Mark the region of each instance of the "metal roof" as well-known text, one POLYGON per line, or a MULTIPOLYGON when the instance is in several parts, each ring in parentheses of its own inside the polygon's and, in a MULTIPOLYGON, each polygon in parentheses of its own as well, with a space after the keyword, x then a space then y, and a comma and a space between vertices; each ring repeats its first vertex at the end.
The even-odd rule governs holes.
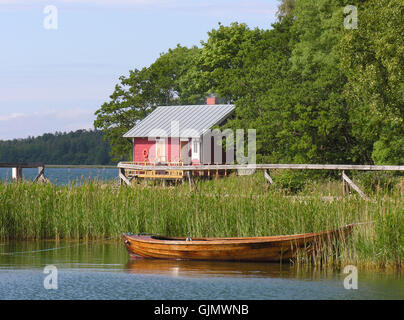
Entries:
POLYGON ((207 130, 211 129, 214 125, 218 125, 224 121, 234 110, 234 105, 195 105, 173 106, 162 106, 158 107, 150 114, 124 135, 125 138, 144 137, 168 137, 193 138, 202 136, 207 130))

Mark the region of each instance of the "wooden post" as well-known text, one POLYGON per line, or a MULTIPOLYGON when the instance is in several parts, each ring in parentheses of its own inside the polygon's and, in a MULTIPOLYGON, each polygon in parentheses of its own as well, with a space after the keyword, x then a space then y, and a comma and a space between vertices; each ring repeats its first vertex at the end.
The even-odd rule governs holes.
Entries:
POLYGON ((270 176, 270 174, 269 170, 265 169, 264 172, 264 177, 266 178, 267 182, 271 183, 269 184, 274 184, 274 183, 272 179, 270 176))
POLYGON ((190 191, 192 191, 192 175, 190 171, 187 171, 187 174, 189 183, 190 191))
POLYGON ((12 170, 12 178, 16 180, 18 182, 22 181, 23 180, 22 167, 13 167, 12 170))
POLYGON ((38 167, 38 174, 36 178, 35 178, 33 182, 39 182, 37 181, 46 182, 49 180, 46 179, 44 175, 45 168, 44 164, 43 166, 38 167))
POLYGON ((341 175, 342 179, 342 196, 345 197, 345 181, 344 176, 345 174, 343 170, 341 175))
POLYGON ((354 184, 352 180, 347 177, 344 171, 342 172, 343 180, 345 180, 346 181, 348 185, 354 189, 354 190, 358 192, 358 193, 362 198, 367 200, 368 199, 366 195, 364 193, 358 186, 354 184))
POLYGON ((125 183, 129 186, 131 184, 130 180, 126 177, 125 173, 125 169, 121 168, 120 167, 119 173, 120 181, 120 185, 124 185, 122 184, 125 183))

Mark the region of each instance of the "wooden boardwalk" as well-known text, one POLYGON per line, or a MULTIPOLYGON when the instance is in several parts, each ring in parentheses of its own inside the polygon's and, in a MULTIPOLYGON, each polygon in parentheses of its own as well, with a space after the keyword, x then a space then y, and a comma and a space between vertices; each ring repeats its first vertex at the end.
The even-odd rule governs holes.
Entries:
POLYGON ((154 165, 138 164, 127 162, 120 162, 117 166, 119 170, 119 177, 122 184, 131 185, 133 179, 151 177, 165 179, 172 179, 174 171, 177 177, 183 179, 188 178, 189 183, 191 190, 193 184, 192 177, 197 174, 205 172, 209 173, 222 171, 229 172, 236 170, 242 171, 249 170, 255 171, 260 170, 264 171, 264 175, 268 183, 275 184, 270 175, 270 170, 280 169, 299 170, 334 170, 341 171, 343 186, 343 195, 347 192, 349 187, 355 190, 362 198, 367 199, 367 197, 359 187, 345 174, 345 170, 372 171, 404 171, 404 166, 396 165, 395 166, 389 165, 358 165, 336 164, 265 164, 243 165, 178 165, 174 166, 166 165, 154 165), (143 172, 142 176, 134 174, 128 175, 129 172, 138 172, 143 172), (155 171, 160 173, 154 176, 155 171), (145 174, 150 171, 150 174, 145 174), (183 172, 180 174, 177 172, 183 172))
POLYGON ((260 170, 288 169, 297 170, 350 170, 373 171, 404 171, 404 166, 358 165, 332 164, 266 164, 244 165, 194 165, 178 166, 154 165, 152 166, 132 164, 128 162, 119 162, 118 168, 138 170, 175 170, 192 171, 215 170, 247 170, 251 169, 260 170))
POLYGON ((0 163, 0 168, 11 168, 13 169, 12 176, 16 181, 22 181, 23 179, 22 169, 25 168, 38 168, 38 174, 34 180, 34 182, 43 181, 41 182, 45 182, 49 181, 45 178, 44 172, 45 174, 45 163, 36 162, 34 163, 0 163))

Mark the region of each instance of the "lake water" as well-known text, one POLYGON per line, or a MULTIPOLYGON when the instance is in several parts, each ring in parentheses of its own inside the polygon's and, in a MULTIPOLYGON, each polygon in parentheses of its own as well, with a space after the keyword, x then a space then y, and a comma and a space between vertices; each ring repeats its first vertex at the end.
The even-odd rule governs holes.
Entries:
MULTIPOLYGON (((42 242, 12 242, 0 243, 0 299, 151 299, 155 300, 176 299, 182 300, 229 299, 364 299, 404 299, 404 276, 397 274, 371 273, 359 272, 358 290, 345 290, 343 282, 346 275, 341 272, 302 271, 285 264, 220 262, 169 261, 161 260, 130 260, 122 242, 108 241, 86 243, 70 242, 40 241, 42 242), (44 267, 54 265, 57 269, 58 278, 56 291, 44 289, 44 280, 49 274, 44 274, 44 267)), ((45 175, 53 183, 60 185, 79 183, 84 179, 117 180, 118 169, 76 168, 46 168, 45 175)), ((26 179, 34 180, 38 169, 24 169, 23 173, 26 179)), ((0 169, 0 180, 11 180, 11 169, 0 169)))
MULTIPOLYGON (((73 183, 80 184, 83 179, 89 179, 93 180, 95 179, 105 181, 118 179, 118 169, 112 168, 45 168, 45 177, 53 183, 59 185, 69 185, 73 183)), ((23 170, 23 175, 25 179, 30 180, 34 180, 38 173, 38 168, 27 168, 23 170)), ((0 168, 0 181, 12 180, 12 168, 0 168)))
POLYGON ((0 299, 152 299, 197 300, 214 299, 316 299, 404 299, 404 276, 396 274, 370 273, 359 272, 357 291, 344 289, 343 281, 346 275, 338 272, 300 271, 288 265, 263 263, 211 262, 155 260, 130 260, 122 242, 109 241, 93 242, 89 243, 42 241, 40 242, 12 242, 0 243, 0 299), (54 265, 57 269, 57 289, 45 289, 44 280, 49 274, 44 274, 44 268, 49 265, 54 265))

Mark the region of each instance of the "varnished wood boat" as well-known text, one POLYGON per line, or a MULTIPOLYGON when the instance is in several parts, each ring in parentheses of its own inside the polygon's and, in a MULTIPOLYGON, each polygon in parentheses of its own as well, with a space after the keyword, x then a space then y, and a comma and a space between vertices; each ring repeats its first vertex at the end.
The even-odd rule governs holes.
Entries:
POLYGON ((126 247, 131 257, 140 258, 174 259, 179 260, 205 260, 228 261, 264 261, 273 262, 286 261, 295 258, 297 251, 302 250, 309 252, 320 250, 325 245, 336 239, 345 239, 351 232, 354 225, 352 224, 338 229, 314 233, 309 233, 290 235, 259 237, 223 238, 196 238, 187 241, 187 238, 173 238, 167 237, 124 234, 122 236, 126 247))

